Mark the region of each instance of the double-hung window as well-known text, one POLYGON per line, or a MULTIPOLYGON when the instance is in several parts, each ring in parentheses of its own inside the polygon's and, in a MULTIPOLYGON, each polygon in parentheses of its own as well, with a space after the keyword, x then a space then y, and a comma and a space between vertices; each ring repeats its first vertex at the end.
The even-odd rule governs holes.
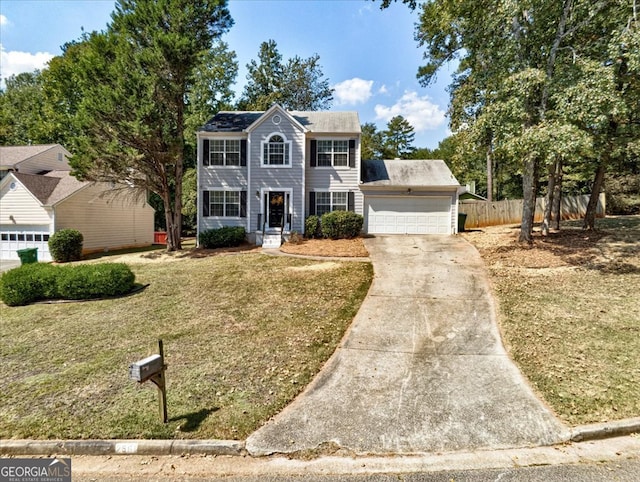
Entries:
POLYGON ((284 166, 288 167, 291 166, 291 142, 287 141, 282 135, 276 134, 272 134, 266 142, 263 142, 263 166, 284 166))
POLYGON ((245 206, 246 204, 246 191, 203 191, 203 215, 206 217, 246 217, 246 212, 245 206))
POLYGON ((349 157, 348 140, 318 140, 317 145, 317 167, 345 167, 349 165, 349 157))
POLYGON ((315 211, 316 215, 320 216, 328 212, 339 210, 344 210, 345 212, 348 208, 348 192, 315 192, 315 211))
POLYGON ((204 139, 202 145, 202 165, 212 167, 227 166, 231 167, 246 166, 246 151, 247 141, 244 139, 204 139))
POLYGON ((240 166, 240 140, 213 139, 208 142, 209 148, 208 157, 205 152, 205 165, 214 166, 240 166))

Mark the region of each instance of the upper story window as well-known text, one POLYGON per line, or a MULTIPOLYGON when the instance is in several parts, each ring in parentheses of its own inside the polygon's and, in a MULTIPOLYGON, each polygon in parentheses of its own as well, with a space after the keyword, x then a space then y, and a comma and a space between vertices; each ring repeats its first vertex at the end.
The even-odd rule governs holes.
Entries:
POLYGON ((262 166, 274 166, 291 167, 291 142, 286 140, 285 136, 278 134, 272 134, 265 143, 263 141, 263 159, 262 166))
POLYGON ((348 140, 319 140, 317 144, 317 167, 323 167, 340 166, 344 167, 349 165, 348 160, 349 157, 348 152, 348 140))
POLYGON ((310 163, 311 167, 355 167, 356 163, 356 141, 353 139, 325 139, 321 140, 311 139, 311 156, 310 163))
POLYGON ((205 139, 203 143, 203 166, 246 166, 246 140, 232 139, 205 139))

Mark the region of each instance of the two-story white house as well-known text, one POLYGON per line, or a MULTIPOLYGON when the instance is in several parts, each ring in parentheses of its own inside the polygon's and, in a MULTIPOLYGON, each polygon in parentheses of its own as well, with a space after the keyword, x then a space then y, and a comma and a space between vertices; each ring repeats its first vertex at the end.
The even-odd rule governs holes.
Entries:
POLYGON ((443 161, 361 161, 361 128, 357 112, 287 111, 277 104, 263 112, 220 112, 197 132, 198 156, 198 232, 225 226, 241 226, 246 229, 249 240, 259 245, 279 245, 282 236, 293 231, 303 233, 305 217, 337 210, 350 210, 365 216, 365 232, 390 234, 421 233, 454 234, 457 228, 457 189, 459 185, 443 161))

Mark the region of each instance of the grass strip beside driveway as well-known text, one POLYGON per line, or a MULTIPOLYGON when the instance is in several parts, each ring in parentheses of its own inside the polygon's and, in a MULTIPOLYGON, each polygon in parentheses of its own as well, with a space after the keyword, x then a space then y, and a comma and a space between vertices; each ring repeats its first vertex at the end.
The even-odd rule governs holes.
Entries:
POLYGON ((333 352, 366 295, 373 275, 370 263, 324 262, 251 254, 189 258, 130 263, 139 283, 150 285, 142 292, 126 298, 81 303, 43 304, 12 308, 0 304, 0 351, 3 373, 0 383, 0 438, 82 439, 97 438, 197 438, 242 439, 280 410, 302 390, 333 352), (150 382, 140 385, 128 379, 128 365, 157 351, 157 339, 163 338, 166 358, 169 424, 159 422, 157 389, 150 382))
POLYGON ((499 301, 501 330, 507 350, 537 391, 563 421, 573 425, 601 422, 640 416, 640 273, 640 216, 622 216, 597 220, 598 232, 583 232, 580 222, 565 223, 561 231, 544 238, 536 236, 533 247, 519 245, 515 240, 520 228, 516 226, 495 226, 464 234, 479 250, 488 267, 495 295, 499 301))

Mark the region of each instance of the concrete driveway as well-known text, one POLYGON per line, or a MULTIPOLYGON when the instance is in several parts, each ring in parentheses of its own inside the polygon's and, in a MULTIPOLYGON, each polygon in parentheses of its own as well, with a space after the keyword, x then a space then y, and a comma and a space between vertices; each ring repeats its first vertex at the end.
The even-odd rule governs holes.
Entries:
POLYGON ((319 375, 295 401, 247 440, 247 449, 254 455, 340 448, 356 454, 407 454, 553 444, 568 439, 569 432, 535 396, 507 355, 501 343, 483 263, 477 251, 462 238, 451 236, 384 236, 365 240, 375 271, 374 282, 347 335, 319 375))
POLYGON ((0 260, 0 273, 12 269, 21 265, 21 262, 18 260, 0 260))

